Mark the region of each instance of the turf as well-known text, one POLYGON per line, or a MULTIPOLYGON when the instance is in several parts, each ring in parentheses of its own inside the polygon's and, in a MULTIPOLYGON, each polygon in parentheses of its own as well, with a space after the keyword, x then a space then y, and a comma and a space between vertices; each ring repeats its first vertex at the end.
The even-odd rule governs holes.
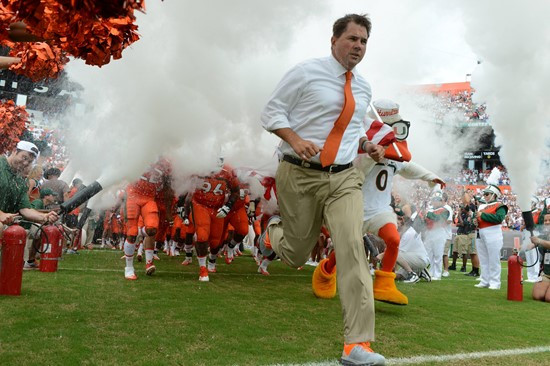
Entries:
MULTIPOLYGON (((321 300, 312 296, 310 283, 313 267, 307 267, 300 271, 288 268, 278 261, 271 264, 269 277, 259 275, 251 256, 238 257, 230 266, 218 259, 218 273, 211 274, 209 283, 199 283, 196 261, 189 267, 180 266, 182 257, 161 257, 154 277, 144 276, 144 264, 136 263, 137 281, 131 282, 123 279, 124 262, 119 251, 93 250, 65 256, 56 273, 24 272, 21 297, 0 297, 0 364, 13 365, 209 365, 250 365, 295 364, 338 359, 342 345, 342 323, 339 299, 321 300)), ((463 353, 550 345, 550 304, 530 300, 531 284, 524 284, 524 302, 506 301, 505 282, 501 291, 474 288, 475 280, 453 271, 450 277, 438 282, 397 285, 409 298, 410 304, 404 308, 376 302, 376 340, 372 348, 390 358, 463 353)), ((513 357, 450 361, 446 365, 550 365, 550 352, 513 357)))

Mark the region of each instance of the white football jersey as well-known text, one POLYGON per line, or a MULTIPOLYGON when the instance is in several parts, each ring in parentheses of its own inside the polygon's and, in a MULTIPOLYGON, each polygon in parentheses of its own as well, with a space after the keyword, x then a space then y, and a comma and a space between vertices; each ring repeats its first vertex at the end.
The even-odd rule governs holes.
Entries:
POLYGON ((369 173, 367 173, 362 189, 363 193, 364 211, 364 222, 376 215, 383 212, 393 212, 393 208, 390 206, 391 202, 391 196, 393 180, 394 175, 402 169, 403 163, 385 159, 383 161, 376 164, 369 173))
POLYGON ((432 172, 413 162, 399 162, 387 159, 383 159, 381 162, 375 163, 371 160, 374 165, 365 165, 362 171, 367 171, 362 189, 364 205, 364 222, 380 213, 387 212, 393 212, 391 205, 391 195, 394 175, 398 174, 407 179, 418 179, 430 182, 439 177, 432 172))

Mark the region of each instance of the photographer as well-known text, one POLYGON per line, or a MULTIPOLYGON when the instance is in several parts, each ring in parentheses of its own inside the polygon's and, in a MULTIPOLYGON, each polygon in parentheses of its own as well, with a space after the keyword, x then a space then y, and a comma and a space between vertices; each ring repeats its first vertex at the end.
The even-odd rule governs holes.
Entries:
POLYGON ((466 272, 466 267, 468 255, 470 255, 472 263, 472 271, 466 274, 468 276, 479 277, 479 260, 477 256, 475 243, 476 237, 476 227, 474 221, 476 214, 475 215, 476 205, 470 202, 469 195, 465 194, 463 197, 463 204, 461 207, 458 217, 456 242, 457 250, 462 256, 463 266, 462 264, 461 272, 466 272))

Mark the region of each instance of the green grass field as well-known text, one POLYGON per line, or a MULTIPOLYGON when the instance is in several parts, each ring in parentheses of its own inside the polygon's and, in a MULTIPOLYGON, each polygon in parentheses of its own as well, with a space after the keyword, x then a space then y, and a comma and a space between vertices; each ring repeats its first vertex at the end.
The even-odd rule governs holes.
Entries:
MULTIPOLYGON (((310 282, 313 268, 308 266, 299 272, 274 261, 270 267, 271 277, 256 274, 256 265, 250 256, 239 257, 229 267, 219 258, 218 273, 210 275, 210 283, 199 283, 196 260, 190 268, 179 265, 183 258, 162 256, 154 276, 144 276, 144 264, 135 262, 138 281, 124 281, 121 252, 106 250, 83 251, 80 255, 65 255, 57 273, 24 272, 22 294, 18 297, 0 297, 0 365, 263 365, 326 362, 333 364, 339 357, 343 345, 340 299, 320 300, 312 295, 310 282)), ((532 284, 524 285, 524 302, 506 301, 506 283, 500 291, 474 288, 475 280, 453 271, 450 278, 438 282, 397 285, 409 297, 410 305, 402 307, 376 302, 376 326, 377 340, 372 347, 390 359, 427 355, 466 353, 550 345, 550 304, 530 300, 532 284)), ((532 354, 447 361, 445 365, 550 365, 550 352, 532 354)))

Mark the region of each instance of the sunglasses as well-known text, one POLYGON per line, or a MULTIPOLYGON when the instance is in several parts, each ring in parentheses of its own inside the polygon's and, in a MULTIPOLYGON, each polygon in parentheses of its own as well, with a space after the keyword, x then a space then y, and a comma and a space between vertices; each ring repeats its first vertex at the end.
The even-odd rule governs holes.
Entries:
POLYGON ((397 140, 400 141, 406 140, 409 134, 410 125, 409 121, 400 120, 390 125, 392 128, 394 132, 394 134, 397 140))

